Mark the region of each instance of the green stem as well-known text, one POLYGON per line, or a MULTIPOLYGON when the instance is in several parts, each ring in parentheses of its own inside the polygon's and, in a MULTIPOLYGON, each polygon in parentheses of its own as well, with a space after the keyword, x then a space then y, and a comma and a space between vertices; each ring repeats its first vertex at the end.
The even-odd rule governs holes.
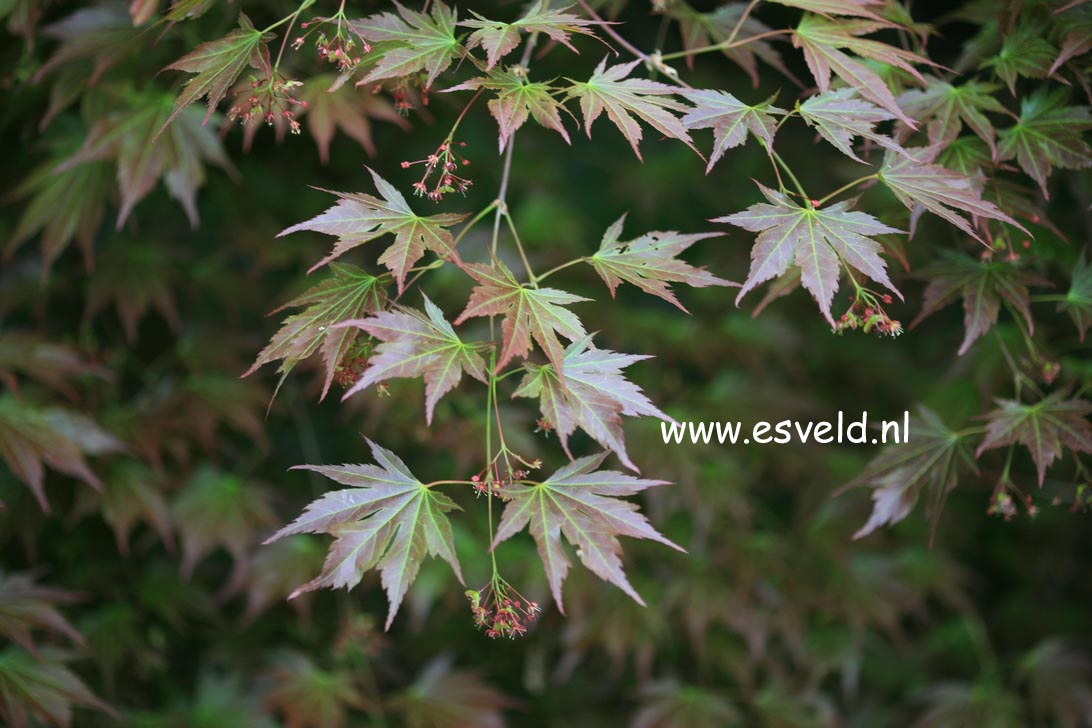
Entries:
POLYGON ((712 52, 725 51, 748 44, 754 41, 780 35, 784 35, 792 32, 792 29, 779 29, 769 31, 745 38, 738 41, 731 42, 727 41, 707 46, 683 50, 667 54, 660 55, 660 60, 665 61, 712 52))
POLYGON ((767 146, 768 151, 776 163, 787 175, 795 187, 801 197, 810 204, 810 198, 791 169, 777 153, 771 147, 767 146))
POLYGON ((452 247, 456 247, 469 231, 473 227, 495 209, 498 201, 494 200, 485 208, 478 213, 463 227, 455 238, 452 247))
POLYGON ((538 288, 538 281, 531 267, 523 247, 519 236, 511 216, 505 205, 503 214, 508 227, 512 235, 518 252, 525 269, 528 276, 529 282, 533 288, 538 288))
POLYGON ((824 205, 829 200, 854 187, 867 181, 878 178, 876 174, 870 174, 846 184, 825 196, 818 201, 817 207, 824 205))
POLYGON ((582 256, 554 267, 542 274, 537 276, 537 281, 540 283, 548 277, 560 271, 581 263, 586 262, 589 258, 582 256))

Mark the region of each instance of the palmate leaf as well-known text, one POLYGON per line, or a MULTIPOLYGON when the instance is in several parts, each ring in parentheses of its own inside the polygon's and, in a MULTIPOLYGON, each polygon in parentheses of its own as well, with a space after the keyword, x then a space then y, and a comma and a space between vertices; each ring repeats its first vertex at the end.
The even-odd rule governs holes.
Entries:
POLYGON ((821 92, 829 91, 832 72, 858 91, 862 97, 884 108, 912 128, 916 128, 916 122, 902 111, 890 89, 878 74, 862 62, 846 54, 842 49, 848 49, 860 56, 893 66, 924 83, 924 78, 913 64, 928 64, 932 62, 916 54, 880 42, 859 37, 893 26, 886 22, 866 20, 831 20, 815 14, 805 14, 793 33, 793 45, 803 50, 805 60, 821 92))
POLYGON ((392 696, 389 702, 390 710, 399 715, 407 728, 504 728, 507 724, 502 711, 516 703, 484 681, 476 672, 453 669, 453 655, 449 652, 430 661, 405 689, 392 696))
POLYGON ((437 0, 428 13, 411 10, 395 2, 398 14, 387 12, 374 15, 353 23, 354 30, 372 44, 377 44, 372 52, 382 54, 378 63, 357 85, 368 84, 383 80, 401 78, 420 72, 426 74, 425 88, 431 87, 436 78, 460 55, 461 47, 455 35, 457 15, 454 9, 437 0))
POLYGON ((20 377, 27 377, 58 391, 74 399, 78 398, 76 390, 67 381, 89 375, 108 380, 109 371, 86 360, 75 348, 51 341, 38 334, 20 331, 0 331, 0 384, 18 394, 20 377))
POLYGON ((567 143, 571 143, 561 117, 561 112, 570 113, 554 96, 561 90, 544 82, 530 82, 525 75, 510 69, 492 71, 488 76, 472 79, 449 89, 451 91, 466 89, 488 89, 498 94, 488 102, 488 107, 499 127, 499 149, 503 151, 512 135, 531 117, 541 126, 558 132, 567 143))
POLYGON ((115 464, 103 480, 103 489, 98 492, 83 490, 77 502, 77 510, 80 514, 93 513, 108 524, 113 532, 119 552, 128 556, 130 536, 138 522, 144 522, 154 530, 168 550, 173 552, 175 544, 169 506, 162 492, 161 477, 144 464, 131 460, 124 460, 115 464))
POLYGON ((503 262, 498 259, 491 265, 468 264, 465 271, 479 284, 472 290, 467 306, 454 323, 458 325, 470 318, 494 315, 503 315, 502 327, 503 343, 497 359, 496 371, 500 371, 515 357, 525 357, 530 352, 532 339, 539 345, 551 363, 558 369, 562 368, 563 351, 558 335, 575 342, 585 336, 586 332, 578 317, 562 306, 590 299, 552 288, 537 288, 521 285, 503 262))
POLYGON ((881 18, 873 9, 883 10, 883 0, 770 0, 779 4, 801 9, 808 12, 828 16, 852 16, 866 18, 873 20, 880 20, 881 18))
POLYGON ((637 119, 643 121, 663 135, 683 142, 694 150, 692 141, 681 119, 673 113, 687 111, 689 107, 670 97, 679 90, 671 85, 649 80, 626 78, 641 60, 606 67, 607 57, 598 64, 588 82, 578 82, 571 79, 567 99, 579 99, 585 130, 590 139, 592 124, 605 112, 630 144, 639 159, 641 159, 639 145, 644 133, 637 119))
POLYGON ((177 262, 170 249, 162 245, 147 245, 127 237, 117 236, 111 239, 96 265, 95 274, 88 282, 87 297, 83 312, 83 321, 85 325, 108 306, 112 305, 121 321, 127 343, 136 343, 140 321, 150 312, 157 311, 174 332, 181 326, 174 291, 179 272, 177 262))
POLYGON ((1023 22, 1016 25, 1012 32, 1006 37, 998 53, 982 62, 981 68, 993 68, 994 72, 1007 84, 1011 92, 1015 94, 1015 83, 1018 77, 1044 79, 1049 75, 1053 62, 1058 55, 1058 51, 1045 37, 1045 28, 1032 22, 1023 22))
POLYGON ((371 156, 375 156, 377 150, 372 137, 372 120, 392 123, 404 130, 409 128, 409 124, 384 97, 377 93, 363 92, 344 86, 331 90, 337 78, 330 73, 307 78, 298 98, 307 104, 305 109, 306 125, 319 150, 320 161, 325 165, 329 161, 330 147, 337 130, 356 141, 371 156))
POLYGON ((875 489, 872 494, 873 510, 869 520, 854 534, 854 538, 864 537, 884 525, 892 525, 904 519, 923 495, 926 499, 926 516, 934 532, 946 498, 964 473, 978 473, 967 440, 968 435, 952 430, 931 410, 919 406, 917 418, 911 420, 910 433, 906 442, 885 447, 856 478, 843 486, 842 490, 855 487, 870 487, 875 489))
POLYGON ((1023 445, 1029 451, 1036 466, 1039 486, 1043 485, 1047 468, 1068 449, 1074 453, 1092 453, 1092 424, 1087 417, 1092 411, 1092 402, 1081 399, 1067 399, 1064 393, 1056 392, 1031 405, 1012 400, 995 400, 999 407, 987 415, 987 433, 976 451, 976 457, 989 450, 1016 444, 1023 445))
POLYGON ((265 702, 284 717, 285 725, 294 728, 342 728, 347 724, 350 709, 366 710, 367 703, 351 671, 346 668, 323 670, 304 654, 297 651, 277 656, 273 669, 267 675, 270 686, 265 702))
POLYGON ((970 214, 972 219, 983 218, 993 219, 1013 225, 1027 233, 1025 228, 991 202, 983 199, 975 178, 959 174, 933 163, 937 148, 910 148, 899 154, 890 150, 886 152, 878 177, 891 191, 897 199, 911 211, 914 221, 920 209, 927 210, 949 222, 976 239, 982 240, 981 236, 961 213, 970 214))
POLYGON ((959 135, 962 124, 966 124, 976 135, 986 143, 992 154, 996 155, 995 129, 984 112, 1005 114, 1008 110, 991 95, 1000 87, 995 84, 972 80, 956 86, 933 76, 926 76, 926 88, 909 90, 897 98, 900 106, 910 117, 927 124, 928 144, 945 147, 953 142, 959 135))
POLYGON ((68 728, 72 723, 73 707, 92 708, 106 713, 116 720, 120 720, 118 713, 94 694, 81 679, 64 664, 69 658, 67 654, 56 650, 44 651, 40 659, 14 647, 9 647, 0 653, 0 716, 10 728, 33 728, 44 724, 58 728, 68 728))
POLYGON ((1003 261, 981 261, 965 255, 946 252, 942 259, 921 273, 930 281, 923 293, 922 310, 911 323, 911 327, 959 298, 963 298, 965 335, 957 354, 963 355, 975 341, 987 333, 996 324, 1002 300, 1014 308, 1024 319, 1030 332, 1034 330, 1034 323, 1031 315, 1028 286, 1050 284, 1033 272, 1003 261))
POLYGON ((707 174, 727 150, 740 146, 746 141, 748 132, 763 142, 767 148, 771 147, 777 126, 774 116, 786 114, 785 110, 772 106, 776 94, 765 101, 753 106, 745 104, 729 93, 716 90, 684 90, 679 93, 696 106, 681 119, 688 129, 712 128, 714 132, 714 145, 706 169, 707 174))
POLYGON ((620 283, 627 282, 652 295, 656 296, 689 313, 671 290, 670 283, 682 283, 698 288, 712 285, 721 286, 734 285, 729 281, 716 277, 702 268, 697 268, 676 257, 697 242, 722 235, 718 233, 681 234, 674 231, 647 233, 631 241, 623 242, 620 238, 626 216, 625 214, 607 229, 597 252, 586 259, 605 282, 613 298, 620 283))
POLYGON ((520 19, 512 23, 506 23, 490 20, 471 10, 476 19, 460 21, 458 25, 475 29, 465 43, 468 50, 480 47, 486 51, 487 57, 486 70, 492 69, 500 59, 515 50, 521 42, 521 34, 541 33, 577 52, 570 42, 571 34, 595 35, 589 27, 598 22, 565 12, 566 8, 550 9, 544 8, 542 0, 535 0, 520 19))
POLYGON ((494 538, 493 548, 526 528, 535 540, 555 602, 563 614, 562 584, 571 565, 561 541, 562 537, 577 549, 577 557, 594 574, 618 587, 640 604, 645 604, 625 575, 620 557, 622 549, 617 537, 624 536, 653 540, 681 551, 685 550, 656 531, 638 511, 638 506, 618 497, 636 494, 648 488, 667 484, 666 481, 641 479, 618 472, 597 470, 605 458, 605 453, 580 458, 562 467, 543 482, 531 485, 519 483, 504 487, 503 496, 507 502, 494 538))
POLYGON ((896 118, 893 114, 858 97, 856 89, 845 88, 826 92, 810 97, 798 107, 800 115, 807 124, 815 128, 818 134, 844 154, 857 161, 864 162, 852 149, 853 138, 861 137, 888 149, 901 152, 902 148, 889 137, 874 131, 875 124, 896 118))
POLYGON ((207 96, 207 107, 204 122, 209 120, 217 107, 245 69, 250 67, 267 73, 271 70, 265 44, 270 38, 256 29, 245 14, 240 13, 239 22, 240 27, 220 39, 204 43, 190 53, 167 66, 163 70, 176 70, 194 74, 185 84, 172 110, 160 128, 160 132, 180 115, 185 108, 207 96))
POLYGON ((380 262, 393 272, 401 292, 408 271, 429 249, 445 259, 458 259, 454 238, 447 228, 465 219, 465 214, 444 213, 426 217, 416 215, 398 190, 369 168, 374 183, 383 200, 364 193, 330 192, 339 198, 337 204, 316 217, 283 230, 278 237, 305 230, 336 236, 338 240, 330 254, 311 267, 311 272, 358 246, 388 234, 395 235, 395 240, 379 258, 380 262))
POLYGON ((384 288, 378 279, 359 268, 348 264, 332 263, 330 267, 332 275, 300 296, 272 311, 273 314, 288 308, 305 308, 302 312, 289 316, 243 376, 248 376, 264 364, 280 360, 278 388, 297 363, 321 352, 325 371, 325 377, 320 400, 326 396, 341 362, 357 341, 359 330, 351 328, 336 328, 334 324, 359 318, 369 313, 381 310, 385 301, 384 288))
MULTIPOLYGON (((721 6, 711 12, 705 13, 699 12, 686 3, 668 3, 665 12, 670 17, 678 21, 683 48, 688 51, 726 42, 732 35, 742 16, 747 4, 743 2, 733 2, 721 6)), ((785 66, 780 55, 768 40, 749 40, 754 37, 768 32, 772 29, 749 14, 743 21, 732 42, 741 41, 740 45, 724 49, 723 53, 747 73, 755 87, 759 85, 758 59, 770 65, 792 80, 796 80, 785 66)), ((687 55, 686 64, 693 69, 695 55, 687 55)))
POLYGON ((822 313, 833 326, 831 308, 842 266, 851 267, 901 296, 888 277, 884 260, 880 256, 881 246, 871 236, 902 231, 889 227, 866 213, 850 210, 848 201, 839 202, 822 209, 816 209, 809 203, 802 208, 786 195, 758 184, 769 204, 759 203, 742 212, 712 220, 716 222, 726 222, 759 234, 751 251, 751 269, 736 299, 737 306, 744 295, 760 283, 781 276, 793 265, 800 269, 802 285, 814 296, 822 313))
POLYGON ((407 307, 381 312, 370 318, 347 321, 338 326, 362 330, 380 341, 359 380, 345 393, 345 398, 372 385, 392 378, 407 377, 423 377, 426 387, 426 421, 431 424, 436 403, 459 383, 464 372, 484 383, 488 382, 486 375, 486 363, 475 349, 460 339, 439 308, 424 295, 425 313, 407 307))
POLYGON ((1059 309, 1067 312, 1077 328, 1080 340, 1083 342, 1088 330, 1092 324, 1092 264, 1082 255, 1072 270, 1072 275, 1070 287, 1063 300, 1059 303, 1059 309))
POLYGON ((1021 99, 1021 110, 1017 124, 1000 132, 998 152, 1001 160, 1016 159, 1021 168, 1037 182, 1045 197, 1049 199, 1047 181, 1054 168, 1077 169, 1092 166, 1092 149, 1083 134, 1092 128, 1092 106, 1067 106, 1065 89, 1060 89, 1053 93, 1041 88, 1021 99))
POLYGON ((649 416, 673 423, 671 418, 656 407, 637 386, 625 379, 621 370, 650 356, 620 354, 606 349, 589 349, 591 337, 587 336, 566 348, 560 371, 553 365, 526 365, 527 372, 512 397, 538 397, 544 421, 555 431, 562 446, 571 459, 568 443, 569 437, 578 426, 604 447, 614 452, 626 467, 638 471, 626 451, 622 426, 622 416, 649 416))
POLYGON ((56 605, 79 601, 79 594, 65 590, 36 584, 32 575, 18 573, 7 575, 0 572, 0 636, 16 644, 37 657, 42 657, 34 645, 32 633, 39 630, 61 635, 79 645, 85 644, 84 637, 63 617, 56 605))
POLYGON ((324 587, 350 589, 358 584, 366 570, 378 569, 390 603, 386 626, 388 630, 408 589, 415 579, 425 555, 437 555, 449 563, 461 584, 464 578, 455 552, 452 530, 446 513, 458 507, 452 499, 418 480, 395 454, 367 440, 377 465, 297 466, 321 474, 350 488, 330 492, 310 504, 296 520, 273 535, 266 543, 297 533, 328 533, 336 537, 320 575, 297 589, 292 596, 324 587))

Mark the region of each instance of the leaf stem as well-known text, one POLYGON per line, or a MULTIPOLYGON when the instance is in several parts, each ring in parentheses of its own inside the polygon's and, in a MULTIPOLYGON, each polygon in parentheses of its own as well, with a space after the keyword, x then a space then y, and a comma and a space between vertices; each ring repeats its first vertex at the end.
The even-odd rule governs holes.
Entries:
POLYGON ((863 183, 877 178, 877 174, 873 173, 850 182, 840 187, 836 190, 821 198, 817 201, 816 208, 825 204, 831 199, 856 186, 863 183))
POLYGON ((514 241, 524 267, 528 276, 529 282, 533 288, 538 288, 538 280, 533 271, 526 255, 511 215, 506 206, 504 207, 503 214, 514 241))
POLYGON ((660 56, 660 60, 665 61, 692 56, 705 53, 728 50, 745 45, 751 42, 775 36, 791 33, 792 29, 779 29, 765 32, 733 42, 727 41, 707 46, 677 51, 660 56))
POLYGON ((588 260, 587 256, 581 256, 559 265, 549 270, 542 274, 537 276, 537 281, 541 283, 545 279, 555 273, 573 266, 588 260))
POLYGON ((777 152, 775 152, 770 146, 766 146, 772 158, 776 163, 787 175, 795 187, 800 196, 806 201, 810 202, 810 198, 789 166, 784 161, 777 152))

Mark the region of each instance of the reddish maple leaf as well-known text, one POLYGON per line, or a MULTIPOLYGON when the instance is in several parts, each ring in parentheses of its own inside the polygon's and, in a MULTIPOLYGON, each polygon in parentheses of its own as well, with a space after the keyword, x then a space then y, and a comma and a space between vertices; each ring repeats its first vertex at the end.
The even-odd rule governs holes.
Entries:
POLYGON ((580 17, 564 11, 564 8, 554 10, 545 8, 542 0, 535 0, 520 19, 512 23, 507 23, 490 20, 471 10, 476 19, 460 21, 458 25, 475 29, 466 42, 467 50, 482 47, 487 53, 486 70, 492 69, 499 60, 519 46, 522 34, 541 33, 575 51, 570 41, 572 33, 595 36, 588 26, 596 25, 596 21, 580 17))
POLYGON ((1092 453, 1092 425, 1087 417, 1092 411, 1092 402, 1081 399, 1066 399, 1064 393, 1056 392, 1033 404, 1027 404, 1012 400, 996 400, 998 408, 987 415, 987 432, 976 452, 976 457, 989 450, 1019 443, 1028 449, 1036 466, 1039 486, 1043 485, 1046 471, 1067 448, 1074 453, 1092 453))

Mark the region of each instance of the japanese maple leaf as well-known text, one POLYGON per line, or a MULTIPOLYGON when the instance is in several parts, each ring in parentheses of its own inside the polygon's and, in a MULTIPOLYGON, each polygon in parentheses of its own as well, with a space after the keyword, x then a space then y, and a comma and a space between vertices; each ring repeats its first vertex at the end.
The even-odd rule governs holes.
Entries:
POLYGON ((269 38, 261 31, 256 29, 245 14, 240 13, 239 22, 240 27, 220 39, 201 44, 195 50, 164 68, 194 74, 186 83, 173 108, 160 128, 160 134, 186 107, 207 96, 207 107, 204 122, 209 120, 216 108, 245 69, 249 67, 268 73, 271 69, 265 45, 269 38))
POLYGON ((707 174, 726 151, 744 144, 749 132, 763 142, 768 149, 772 144, 777 125, 774 115, 784 115, 786 111, 771 105, 777 94, 754 106, 745 104, 729 93, 716 90, 684 90, 679 93, 696 106, 681 119, 688 129, 712 128, 714 132, 714 145, 706 169, 707 174))
POLYGON ((588 336, 572 344, 565 350, 560 371, 553 365, 527 365, 527 372, 513 396, 518 397, 538 397, 544 419, 557 434, 564 450, 572 458, 567 445, 569 437, 578 426, 604 447, 616 453, 626 467, 638 471, 626 452, 622 427, 622 416, 652 416, 668 422, 674 421, 648 400, 639 387, 625 379, 621 370, 650 356, 620 354, 609 350, 588 348, 592 338, 588 336))
POLYGON ((1036 466, 1039 485, 1043 485, 1046 471, 1067 448, 1074 453, 1092 453, 1092 425, 1087 417, 1092 411, 1092 402, 1081 399, 1066 399, 1064 393, 1056 392, 1033 404, 1027 404, 1012 400, 996 400, 998 408, 987 415, 987 432, 976 452, 976 457, 989 450, 1019 443, 1028 449, 1036 466))
POLYGON ((347 321, 338 326, 363 330, 380 341, 368 361, 368 367, 357 382, 345 394, 344 399, 372 385, 392 378, 405 377, 423 377, 426 387, 426 419, 430 425, 436 403, 459 383, 464 372, 486 384, 485 362, 475 349, 461 340, 444 316, 442 311, 424 296, 425 313, 407 307, 381 312, 370 318, 347 321))
POLYGON ((110 378, 109 371, 92 363, 75 348, 55 342, 37 334, 10 329, 0 332, 0 384, 17 395, 20 388, 20 377, 26 377, 52 388, 75 400, 79 395, 77 390, 69 384, 69 380, 77 380, 82 376, 92 376, 106 380, 110 378))
POLYGON ((57 605, 79 601, 79 594, 66 590, 37 584, 32 575, 16 573, 6 575, 0 571, 0 635, 40 658, 40 654, 34 643, 32 634, 39 630, 63 636, 80 646, 86 644, 83 636, 68 622, 57 608, 57 605))
POLYGON ((1059 304, 1059 309, 1067 312, 1077 328, 1080 339, 1083 343, 1086 333, 1092 324, 1092 265, 1083 255, 1073 268, 1070 288, 1059 304))
POLYGON ((916 219, 916 210, 925 209, 944 219, 978 240, 982 239, 970 222, 959 213, 968 213, 974 218, 995 219, 1015 226, 1027 232, 1021 225, 991 202, 983 200, 975 179, 952 171, 933 163, 937 149, 933 148, 912 148, 900 154, 888 149, 877 177, 892 191, 898 200, 912 212, 912 219, 916 219))
POLYGON ((812 14, 805 14, 793 33, 793 45, 803 50, 806 62, 821 92, 829 91, 832 72, 856 89, 866 99, 882 107, 911 127, 916 128, 916 123, 900 109, 893 95, 881 77, 861 61, 846 54, 842 49, 848 49, 860 56, 891 65, 904 71, 923 82, 923 77, 913 64, 930 62, 919 55, 880 42, 859 37, 890 27, 890 23, 877 21, 840 19, 836 21, 812 14))
POLYGON ((799 113, 807 124, 815 128, 819 135, 849 157, 860 162, 865 162, 853 151, 852 142, 855 137, 861 137, 888 149, 901 152, 901 147, 889 137, 874 131, 875 124, 896 118, 893 114, 865 100, 858 98, 856 88, 843 88, 829 91, 810 97, 799 106, 799 113))
POLYGON ((305 83, 299 97, 305 104, 306 125, 318 148, 321 163, 326 164, 329 160, 329 148, 337 130, 356 141, 372 157, 377 151, 372 136, 372 120, 378 120, 394 124, 404 130, 409 128, 409 124, 382 95, 366 91, 362 92, 345 86, 330 90, 336 79, 331 73, 310 78, 305 83))
POLYGON ((1050 94, 1046 89, 1039 89, 1021 99, 1021 110, 1017 125, 1000 131, 998 153, 1001 160, 1016 159, 1022 169, 1038 183, 1045 197, 1049 199, 1047 181, 1055 166, 1067 169, 1078 169, 1092 166, 1092 149, 1083 136, 1092 126, 1092 106, 1067 106, 1065 89, 1050 94))
POLYGON ((992 68, 999 78, 1005 81, 1011 92, 1015 94, 1015 83, 1018 77, 1044 79, 1050 74, 1054 59, 1059 55, 1057 49, 1044 37, 1047 33, 1046 28, 1032 22, 1024 22, 1016 25, 1012 32, 1007 35, 998 53, 982 62, 981 68, 992 68))
POLYGON ((873 508, 870 518, 854 535, 854 539, 864 537, 884 525, 892 525, 904 519, 923 495, 926 500, 926 515, 934 533, 947 496, 956 486, 961 474, 978 472, 966 440, 968 436, 949 428, 936 413, 924 407, 918 407, 918 416, 911 421, 910 435, 905 442, 887 446, 871 461, 857 477, 843 486, 841 490, 856 487, 872 487, 873 508))
POLYGON ((445 259, 457 258, 454 239, 447 228, 465 219, 466 215, 446 213, 425 217, 416 215, 398 190, 369 168, 374 183, 383 200, 364 193, 330 192, 339 198, 338 203, 321 214, 309 220, 290 227, 279 233, 278 237, 303 230, 310 230, 338 237, 332 252, 313 266, 310 273, 353 248, 388 234, 395 235, 395 240, 378 259, 393 272, 401 292, 408 271, 429 249, 445 259))
POLYGON ((271 312, 275 314, 287 308, 304 308, 300 312, 287 317, 280 328, 243 376, 247 377, 264 364, 280 360, 278 387, 297 364, 317 353, 321 353, 325 370, 325 376, 320 400, 326 396, 341 362, 357 341, 359 330, 352 328, 336 328, 335 324, 360 318, 368 313, 378 311, 383 307, 385 296, 378 279, 355 266, 335 263, 330 266, 332 275, 306 292, 271 312))
POLYGON ((945 147, 957 138, 964 123, 989 147, 991 154, 996 155, 995 129, 985 113, 1007 113, 1003 105, 991 95, 1000 88, 995 84, 971 80, 957 86, 932 76, 927 76, 925 89, 911 89, 898 97, 899 106, 911 117, 927 124, 929 144, 945 147))
POLYGON ((544 82, 530 82, 524 74, 518 74, 510 69, 492 71, 488 76, 473 79, 446 90, 452 91, 467 89, 485 89, 496 92, 495 98, 489 100, 488 107, 498 125, 500 151, 504 150, 510 137, 531 117, 542 127, 558 132, 567 143, 571 143, 568 133, 564 126, 560 112, 570 113, 554 96, 560 90, 544 82))
POLYGON ((882 20, 872 8, 882 9, 884 4, 882 0, 770 0, 779 4, 801 9, 808 12, 828 16, 835 16, 839 15, 860 17, 875 20, 882 20))
POLYGON ((689 107, 670 97, 679 90, 672 86, 651 80, 626 78, 641 61, 637 61, 606 67, 606 57, 598 65, 587 82, 578 82, 571 79, 567 99, 579 99, 586 132, 590 139, 592 125, 603 112, 616 125, 641 160, 639 145, 644 133, 637 119, 641 120, 665 136, 680 140, 696 151, 682 120, 672 112, 687 111, 689 107))
POLYGON ((759 184, 760 189, 770 204, 759 203, 742 212, 712 220, 716 222, 726 222, 759 234, 752 249, 750 271, 736 299, 737 305, 746 293, 762 282, 781 276, 793 265, 800 267, 802 284, 815 298, 823 315, 834 325, 830 309, 838 284, 841 265, 851 267, 901 296, 887 277, 886 264, 880 256, 881 245, 869 237, 879 234, 903 232, 885 225, 867 213, 849 210, 850 201, 842 201, 820 210, 809 204, 802 208, 786 195, 759 184))
POLYGON ((406 77, 419 72, 426 74, 425 88, 431 87, 436 78, 460 55, 461 47, 455 35, 457 12, 438 0, 427 13, 411 10, 396 2, 397 14, 386 12, 353 22, 354 30, 372 44, 379 44, 371 52, 381 54, 376 66, 356 85, 369 84, 382 80, 406 77))
POLYGON ((682 283, 698 288, 713 285, 722 286, 735 285, 715 276, 701 268, 697 268, 676 257, 698 241, 720 236, 720 233, 681 234, 674 231, 647 233, 631 241, 623 242, 620 238, 626 216, 624 215, 607 229, 597 252, 586 259, 606 283, 613 297, 621 282, 627 282, 652 295, 656 296, 689 313, 676 297, 669 284, 682 283))
POLYGON ((350 589, 360 582, 365 570, 378 569, 390 604, 386 625, 388 630, 409 587, 415 579, 425 555, 437 555, 449 563, 461 584, 464 578, 455 552, 452 530, 446 513, 459 507, 450 498, 418 480, 395 454, 367 440, 377 464, 323 466, 305 465, 296 468, 317 472, 350 488, 329 492, 309 505, 296 520, 273 535, 265 544, 296 533, 329 533, 335 537, 320 575, 297 589, 290 597, 324 587, 350 589))
POLYGON ((617 537, 623 536, 653 540, 681 551, 685 550, 655 530, 638 510, 638 506, 618 497, 636 494, 648 488, 667 484, 666 481, 641 479, 618 472, 597 470, 606 454, 580 458, 564 466, 543 482, 531 485, 519 483, 504 487, 503 495, 508 501, 500 520, 492 548, 527 528, 535 541, 558 609, 563 613, 562 585, 570 566, 561 537, 577 549, 577 556, 586 567, 602 579, 616 585, 641 605, 645 604, 626 578, 620 557, 622 549, 617 537))
POLYGON ((1003 261, 981 261, 965 255, 946 253, 941 260, 921 273, 930 281, 923 294, 923 309, 911 323, 911 327, 959 298, 963 298, 965 335, 957 354, 963 355, 976 340, 986 334, 996 324, 1002 300, 1023 317, 1030 333, 1034 331, 1034 323, 1031 315, 1028 285, 1050 285, 1035 273, 1003 261))
POLYGON ((560 370, 564 353, 558 335, 575 342, 585 336, 586 332, 578 317, 562 306, 590 299, 552 288, 538 288, 521 285, 503 262, 498 259, 492 265, 469 264, 464 269, 479 284, 472 290, 467 306, 454 323, 458 325, 470 318, 494 315, 503 315, 502 328, 503 341, 496 366, 498 372, 515 357, 525 357, 530 352, 532 339, 539 345, 551 363, 560 370))
POLYGON ((68 653, 53 649, 43 649, 37 657, 16 647, 8 647, 0 652, 0 719, 13 728, 32 728, 39 725, 66 726, 71 724, 74 707, 87 707, 107 713, 115 724, 121 722, 121 715, 112 707, 97 697, 78 675, 64 664, 71 659, 68 653))
POLYGON ((458 25, 475 29, 465 43, 468 51, 481 46, 487 53, 486 70, 492 69, 499 60, 517 48, 521 41, 521 33, 541 33, 577 52, 570 42, 572 33, 595 36, 588 26, 594 25, 598 22, 565 12, 566 8, 550 9, 544 8, 542 0, 535 0, 520 19, 512 23, 507 23, 490 20, 471 10, 476 19, 460 21, 458 25))
MULTIPOLYGON (((780 55, 766 39, 750 40, 755 37, 770 32, 771 28, 748 14, 736 32, 746 4, 741 2, 723 5, 708 13, 699 12, 686 3, 668 3, 665 12, 670 17, 678 21, 683 47, 687 51, 723 43, 732 38, 732 42, 739 41, 740 45, 723 49, 723 53, 747 73, 755 87, 759 85, 758 59, 777 69, 795 83, 795 78, 785 66, 780 55)), ((693 68, 695 56, 686 56, 687 67, 693 68)))

